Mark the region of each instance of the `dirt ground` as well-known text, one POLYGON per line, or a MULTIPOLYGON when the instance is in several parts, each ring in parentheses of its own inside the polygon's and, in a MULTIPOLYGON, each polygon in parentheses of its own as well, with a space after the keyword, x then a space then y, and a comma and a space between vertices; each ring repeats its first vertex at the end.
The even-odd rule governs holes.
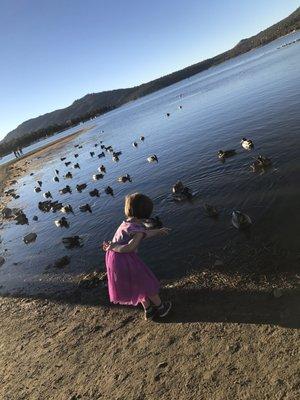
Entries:
POLYGON ((72 297, 59 299, 0 298, 1 325, 0 364, 0 398, 4 400, 25 399, 57 399, 61 400, 90 399, 150 399, 193 399, 198 400, 223 399, 285 399, 294 400, 299 399, 300 388, 299 315, 299 291, 286 289, 278 299, 269 291, 250 291, 234 289, 203 289, 197 281, 202 276, 192 275, 183 281, 164 285, 163 297, 173 300, 173 311, 166 320, 147 322, 142 319, 142 310, 109 305, 105 286, 78 290, 72 297))
MULTIPOLYGON (((108 399, 113 400, 155 400, 159 399, 232 400, 246 399, 253 400, 295 400, 300 398, 300 319, 299 260, 287 271, 281 268, 281 263, 292 266, 281 251, 271 244, 261 243, 254 249, 219 254, 220 259, 215 260, 196 271, 189 271, 184 279, 163 282, 162 297, 173 301, 173 310, 166 320, 149 322, 143 321, 141 309, 135 308, 111 306, 108 301, 105 277, 92 277, 83 284, 79 281, 73 292, 55 297, 39 295, 30 298, 24 295, 0 297, 0 400, 80 400, 108 399)), ((23 174, 47 151, 54 151, 60 142, 0 169, 2 186, 23 174)))

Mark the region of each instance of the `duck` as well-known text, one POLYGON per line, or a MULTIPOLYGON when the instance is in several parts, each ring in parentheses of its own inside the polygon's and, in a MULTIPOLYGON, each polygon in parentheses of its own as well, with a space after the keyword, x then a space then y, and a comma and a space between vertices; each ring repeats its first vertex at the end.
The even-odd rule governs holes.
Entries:
POLYGON ((98 153, 98 158, 100 158, 105 157, 105 153, 103 152, 99 154, 98 153))
POLYGON ((119 157, 122 153, 122 151, 118 151, 118 152, 113 151, 112 155, 115 156, 119 157))
POLYGON ((192 192, 191 191, 188 187, 184 186, 182 182, 180 181, 179 181, 175 183, 172 188, 172 192, 174 200, 179 201, 190 200, 193 196, 192 192))
POLYGON ((108 185, 105 189, 105 193, 112 196, 114 195, 113 189, 109 186, 108 185))
POLYGON ((236 153, 237 152, 233 149, 231 150, 220 150, 218 151, 218 155, 219 159, 224 159, 235 155, 236 153))
POLYGON ((83 147, 84 146, 80 145, 79 144, 78 149, 82 149, 83 147))
POLYGON ((73 168, 76 169, 80 169, 80 167, 79 163, 77 163, 73 165, 73 168))
POLYGON ((99 145, 96 143, 95 142, 94 147, 97 147, 99 145))
POLYGON ((42 181, 37 181, 37 183, 41 188, 42 186, 42 181))
POLYGON ((41 188, 40 187, 36 187, 35 186, 34 191, 37 193, 41 192, 41 188))
POLYGON ((72 163, 69 161, 70 162, 65 162, 65 165, 68 166, 72 163))
POLYGON ((60 160, 62 161, 66 160, 66 157, 61 157, 60 160))
POLYGON ((93 176, 93 180, 96 181, 100 179, 103 179, 104 175, 102 174, 94 174, 93 176))
POLYGON ((178 109, 182 109, 182 106, 180 105, 179 104, 178 109))
POLYGON ((240 142, 242 147, 247 150, 250 150, 254 148, 254 144, 253 143, 250 139, 242 138, 241 142, 240 142))
POLYGON ((145 140, 145 137, 144 136, 140 136, 140 140, 143 141, 145 140))
POLYGON ((92 213, 92 210, 90 205, 89 204, 85 204, 80 206, 79 205, 79 210, 82 212, 88 212, 92 213))
POLYGON ((32 220, 36 222, 37 220, 38 222, 38 216, 34 215, 36 216, 33 216, 32 220))
POLYGON ((170 115, 170 113, 166 113, 166 116, 169 117, 170 115))
POLYGON ((128 181, 128 182, 132 182, 132 180, 129 174, 127 174, 124 176, 118 177, 118 182, 124 183, 128 181))
POLYGON ((63 213, 71 213, 75 214, 74 213, 72 206, 70 204, 67 204, 63 205, 60 209, 60 211, 63 213))
POLYGON ((104 173, 106 173, 106 169, 104 165, 100 165, 102 166, 98 167, 98 171, 104 173))
POLYGON ((252 223, 251 219, 248 215, 236 210, 235 209, 232 213, 232 225, 237 229, 245 229, 250 227, 252 223))
POLYGON ((272 165, 272 160, 267 157, 259 155, 257 158, 250 166, 253 172, 257 172, 264 171, 264 170, 272 165))
POLYGON ((137 148, 138 146, 137 142, 135 141, 132 143, 133 147, 137 148))
POLYGON ((216 207, 213 206, 206 203, 205 202, 204 206, 203 206, 205 211, 208 216, 214 218, 218 216, 219 214, 219 212, 216 207))
POLYGON ((112 159, 112 161, 117 162, 119 161, 119 157, 117 156, 113 156, 112 159))
POLYGON ((149 218, 144 221, 143 224, 146 228, 147 229, 158 229, 162 228, 163 224, 159 217, 157 216, 153 218, 149 218))
POLYGON ((95 153, 96 152, 90 152, 90 156, 93 157, 94 157, 95 153))
POLYGON ((69 224, 68 220, 64 217, 60 218, 59 220, 55 220, 54 222, 57 227, 62 227, 69 228, 69 224))
POLYGON ((43 197, 47 199, 48 198, 52 198, 52 195, 50 191, 43 193, 43 197))
POLYGON ((101 145, 101 147, 100 145, 101 149, 105 149, 105 145, 101 145))
POLYGON ((99 197, 100 195, 99 190, 97 188, 93 189, 93 190, 89 192, 89 195, 92 197, 99 197))
POLYGON ((39 202, 38 205, 39 210, 43 211, 44 212, 49 212, 51 210, 51 206, 52 206, 51 200, 46 200, 48 201, 39 202))
POLYGON ((79 157, 79 154, 74 154, 74 157, 77 158, 79 157))
POLYGON ((82 184, 77 184, 76 186, 76 190, 81 193, 83 189, 84 190, 87 186, 88 185, 84 183, 82 184))
POLYGON ((56 176, 54 177, 53 178, 54 183, 55 182, 59 182, 59 178, 56 176))
POLYGON ((65 176, 66 179, 72 179, 73 177, 72 173, 69 171, 68 171, 65 176))
POLYGON ((105 146, 105 150, 109 152, 112 152, 113 150, 112 146, 110 145, 106 147, 105 146))
POLYGON ((63 204, 57 201, 53 201, 55 202, 51 202, 50 209, 54 214, 56 211, 60 211, 63 206, 63 204))
POLYGON ((83 239, 79 236, 75 235, 77 236, 67 237, 62 238, 62 241, 64 245, 67 249, 71 249, 77 247, 82 247, 83 245, 83 239))
POLYGON ((149 163, 158 162, 158 158, 155 154, 150 156, 147 158, 147 160, 149 163))
POLYGON ((79 144, 75 144, 74 147, 77 148, 79 147, 79 144))
POLYGON ((65 188, 64 186, 64 188, 59 190, 59 193, 62 194, 70 193, 71 194, 72 192, 71 187, 68 185, 67 184, 65 188))
POLYGON ((55 169, 56 176, 57 175, 59 175, 59 170, 55 169))

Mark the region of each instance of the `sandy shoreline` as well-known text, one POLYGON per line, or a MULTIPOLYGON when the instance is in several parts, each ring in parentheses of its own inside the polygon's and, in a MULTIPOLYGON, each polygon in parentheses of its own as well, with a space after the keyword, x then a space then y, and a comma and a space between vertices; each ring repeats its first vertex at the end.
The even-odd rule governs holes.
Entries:
MULTIPOLYGON (((116 307, 109 304, 105 281, 98 279, 85 286, 78 284, 72 293, 64 294, 54 297, 41 293, 31 297, 24 295, 0 297, 1 329, 0 362, 0 398, 4 400, 39 399, 76 400, 112 399, 119 400, 193 399, 197 400, 252 399, 280 399, 297 400, 300 388, 299 370, 300 366, 299 332, 300 320, 298 279, 292 267, 287 275, 276 270, 280 251, 261 242, 255 250, 244 248, 236 254, 229 250, 198 271, 189 271, 183 279, 163 282, 162 297, 172 299, 173 310, 169 318, 162 322, 144 322, 140 308, 116 307)), ((75 133, 0 167, 0 192, 10 180, 17 179, 39 165, 39 157, 62 146, 85 130, 80 130, 75 133)), ((289 264, 289 259, 281 259, 282 263, 289 264)))
POLYGON ((44 145, 37 149, 30 152, 19 158, 14 159, 3 165, 0 165, 0 196, 2 195, 5 188, 9 180, 15 179, 15 173, 14 168, 20 165, 20 168, 24 168, 26 161, 41 156, 49 151, 54 149, 60 146, 65 144, 81 134, 93 128, 93 126, 87 128, 83 128, 66 137, 58 139, 49 144, 44 145))

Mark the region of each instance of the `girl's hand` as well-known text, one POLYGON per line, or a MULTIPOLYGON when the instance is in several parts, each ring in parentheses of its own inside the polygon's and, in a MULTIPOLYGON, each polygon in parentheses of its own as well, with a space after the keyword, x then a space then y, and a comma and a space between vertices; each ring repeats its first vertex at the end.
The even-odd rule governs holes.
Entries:
POLYGON ((103 252, 104 250, 105 252, 113 249, 114 245, 115 244, 110 241, 104 241, 102 245, 103 252))
POLYGON ((168 235, 170 233, 171 229, 169 228, 164 227, 162 228, 161 228, 157 231, 159 231, 159 235, 168 235))

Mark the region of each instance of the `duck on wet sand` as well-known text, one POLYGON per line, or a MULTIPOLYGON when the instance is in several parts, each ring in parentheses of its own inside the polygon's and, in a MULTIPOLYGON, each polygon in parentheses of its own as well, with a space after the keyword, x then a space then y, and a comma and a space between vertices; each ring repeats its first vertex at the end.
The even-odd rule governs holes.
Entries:
POLYGON ((104 165, 100 165, 102 166, 98 167, 98 171, 101 172, 106 173, 106 169, 104 165))
POLYGON ((105 189, 105 193, 112 196, 114 195, 113 189, 109 186, 108 185, 105 189))
POLYGON ((65 166, 69 166, 71 164, 70 160, 69 162, 65 162, 65 166))
POLYGON ((71 172, 67 172, 65 176, 63 176, 67 179, 72 179, 73 177, 72 173, 71 172))
POLYGON ((144 135, 143 137, 142 135, 140 138, 141 141, 144 141, 145 139, 144 135))
POLYGON ((64 186, 64 188, 59 190, 59 193, 62 194, 70 193, 71 194, 72 192, 71 187, 68 185, 67 184, 65 188, 64 186))
POLYGON ((128 182, 132 182, 132 180, 129 174, 124 175, 126 176, 122 176, 117 179, 118 181, 119 182, 124 183, 128 181, 128 182))
POLYGON ((59 178, 56 176, 54 177, 53 178, 54 183, 55 182, 59 182, 59 178))
POLYGON ((61 157, 60 160, 62 161, 66 160, 66 157, 61 157))
POLYGON ((100 173, 98 174, 94 174, 93 176, 93 180, 96 181, 102 179, 103 179, 104 175, 100 173))
POLYGON ((42 186, 42 181, 37 181, 37 183, 41 188, 42 186))
POLYGON ((34 191, 37 193, 41 192, 41 188, 40 187, 36 187, 35 186, 34 191))
POLYGON ((43 197, 47 199, 48 198, 52 198, 52 195, 50 191, 43 193, 43 197))
POLYGON ((133 147, 136 147, 134 148, 138 147, 137 141, 136 143, 135 141, 132 143, 133 147))
POLYGON ((57 175, 59 175, 59 170, 55 169, 56 176, 57 175))
POLYGON ((97 188, 93 189, 93 190, 89 192, 89 195, 92 197, 99 197, 100 195, 99 190, 97 188))
POLYGON ((90 156, 93 157, 94 157, 95 153, 94 152, 90 152, 90 156))
POLYGON ((80 169, 80 165, 77 163, 73 165, 73 168, 76 169, 80 169))
POLYGON ((113 156, 112 160, 115 162, 118 162, 119 161, 119 157, 117 156, 113 156))
POLYGON ((63 217, 58 220, 55 220, 54 222, 57 227, 63 227, 67 228, 69 227, 69 223, 67 219, 65 218, 67 217, 63 217))
POLYGON ((92 213, 92 210, 90 205, 89 204, 85 204, 80 206, 79 205, 79 210, 82 212, 88 212, 92 213))
POLYGON ((241 141, 241 145, 244 149, 249 150, 253 149, 254 147, 254 146, 253 142, 249 139, 243 138, 241 141))
POLYGON ((78 192, 82 192, 87 186, 88 185, 84 183, 82 184, 78 184, 76 185, 76 189, 78 192))
POLYGON ((79 157, 79 154, 74 154, 74 157, 77 158, 79 157))
POLYGON ((61 212, 64 213, 74 213, 72 206, 70 204, 67 204, 63 205, 60 209, 61 212))
POLYGON ((99 154, 98 153, 98 158, 101 158, 105 157, 105 153, 103 152, 99 154))
POLYGON ((147 158, 147 160, 149 163, 158 162, 158 158, 155 154, 150 156, 147 158))

